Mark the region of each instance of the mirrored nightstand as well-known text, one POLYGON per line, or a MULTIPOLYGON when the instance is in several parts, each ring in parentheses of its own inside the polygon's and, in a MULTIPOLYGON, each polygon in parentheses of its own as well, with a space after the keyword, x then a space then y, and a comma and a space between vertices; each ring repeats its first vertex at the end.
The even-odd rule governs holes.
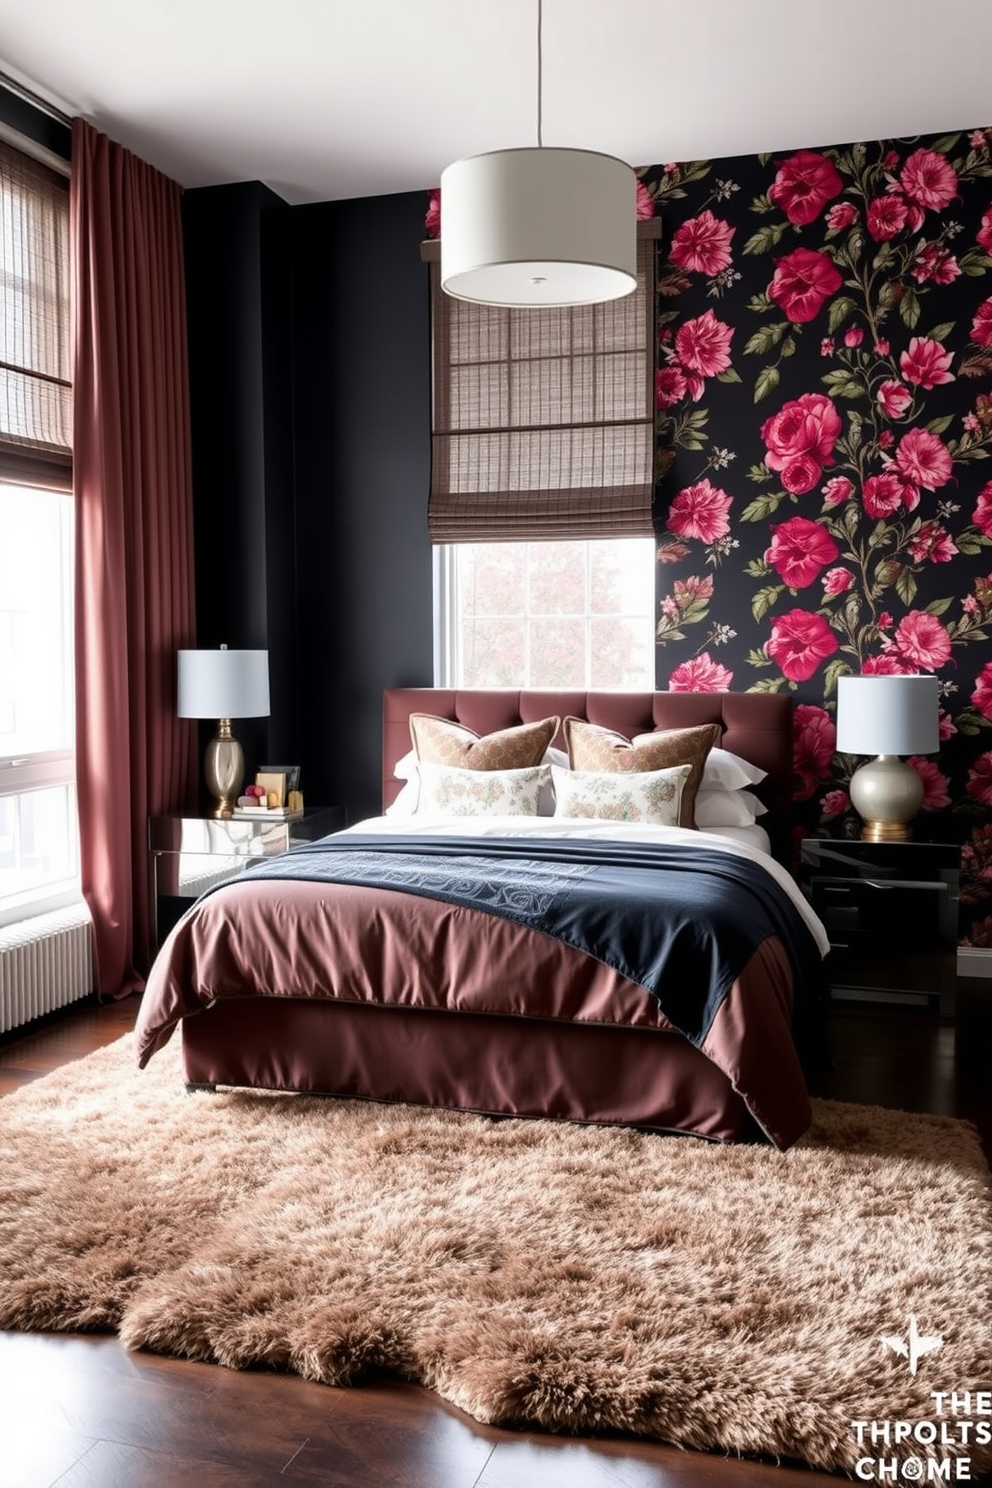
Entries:
POLYGON ((298 843, 315 841, 347 825, 345 808, 310 808, 297 820, 250 819, 236 818, 157 817, 149 819, 149 843, 154 939, 157 948, 180 916, 201 893, 237 873, 254 859, 279 855, 298 843))

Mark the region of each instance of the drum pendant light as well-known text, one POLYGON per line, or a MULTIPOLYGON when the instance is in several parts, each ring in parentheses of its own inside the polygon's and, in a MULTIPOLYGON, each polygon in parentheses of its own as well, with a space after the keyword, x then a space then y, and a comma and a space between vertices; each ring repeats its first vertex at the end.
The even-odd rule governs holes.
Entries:
POLYGON ((592 151, 543 147, 542 133, 542 0, 538 0, 538 78, 537 147, 496 151, 462 159, 445 168, 441 177, 441 286, 451 296, 476 303, 517 308, 544 308, 592 304, 619 298, 636 288, 636 178, 632 167, 615 157, 592 151))

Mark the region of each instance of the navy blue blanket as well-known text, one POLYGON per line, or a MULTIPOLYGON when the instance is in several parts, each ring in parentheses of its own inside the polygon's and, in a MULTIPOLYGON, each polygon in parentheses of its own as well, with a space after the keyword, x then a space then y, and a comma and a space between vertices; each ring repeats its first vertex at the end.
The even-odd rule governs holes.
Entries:
POLYGON ((763 941, 776 936, 788 952, 794 979, 794 1031, 800 1044, 808 1010, 805 1003, 822 985, 822 960, 811 933, 784 890, 757 862, 733 854, 673 845, 631 844, 568 839, 391 836, 348 834, 298 846, 280 857, 252 862, 245 871, 253 877, 326 881, 396 890, 499 915, 557 939, 597 959, 654 994, 667 1020, 699 1048, 734 981, 763 941))

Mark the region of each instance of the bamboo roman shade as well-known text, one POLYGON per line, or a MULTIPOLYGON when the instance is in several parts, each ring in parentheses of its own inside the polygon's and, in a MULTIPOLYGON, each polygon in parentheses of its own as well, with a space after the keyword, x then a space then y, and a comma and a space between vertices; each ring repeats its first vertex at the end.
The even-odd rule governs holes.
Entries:
POLYGON ((659 224, 654 220, 638 224, 638 286, 629 296, 602 304, 556 309, 509 309, 473 304, 447 296, 440 287, 438 242, 424 244, 423 254, 430 266, 433 342, 432 478, 428 515, 429 535, 438 543, 652 535, 656 343, 655 257, 659 224))
POLYGON ((67 180, 0 141, 0 442, 0 479, 70 490, 72 432, 69 289, 69 205, 67 180))

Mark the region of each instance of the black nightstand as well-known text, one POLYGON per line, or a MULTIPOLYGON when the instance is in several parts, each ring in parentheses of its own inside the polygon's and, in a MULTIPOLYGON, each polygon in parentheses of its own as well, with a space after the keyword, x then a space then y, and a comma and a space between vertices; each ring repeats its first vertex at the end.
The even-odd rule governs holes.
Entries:
POLYGON ((955 1008, 960 852, 956 845, 918 841, 877 843, 858 840, 804 839, 800 867, 800 885, 826 928, 832 947, 825 965, 834 998, 929 1007, 945 1018, 953 1018, 955 1008))

